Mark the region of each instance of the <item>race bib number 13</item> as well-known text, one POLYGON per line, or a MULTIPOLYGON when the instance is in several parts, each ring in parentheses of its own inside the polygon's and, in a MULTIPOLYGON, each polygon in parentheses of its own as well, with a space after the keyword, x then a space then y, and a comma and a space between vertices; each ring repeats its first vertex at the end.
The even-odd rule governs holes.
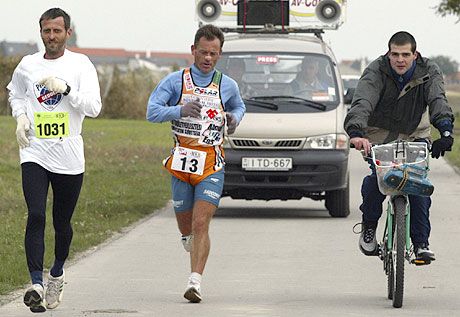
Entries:
POLYGON ((37 138, 53 138, 64 137, 69 135, 69 112, 35 112, 34 115, 35 129, 35 133, 37 138))
POLYGON ((194 174, 201 175, 203 174, 206 157, 207 153, 203 151, 194 150, 187 148, 180 147, 176 147, 174 152, 173 157, 171 168, 174 170, 194 174))

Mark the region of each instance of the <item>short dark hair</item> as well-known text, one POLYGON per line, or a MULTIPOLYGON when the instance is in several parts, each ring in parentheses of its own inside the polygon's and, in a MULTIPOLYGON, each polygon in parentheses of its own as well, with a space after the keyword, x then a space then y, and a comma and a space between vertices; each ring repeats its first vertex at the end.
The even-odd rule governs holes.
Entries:
POLYGON ((222 31, 217 27, 211 24, 207 24, 199 28, 196 33, 195 36, 194 42, 194 46, 197 46, 199 41, 202 37, 205 37, 205 39, 211 41, 215 39, 216 38, 218 38, 220 42, 220 48, 222 48, 224 43, 224 35, 222 31))
POLYGON ((389 39, 388 46, 389 52, 391 49, 391 44, 395 45, 400 46, 408 44, 411 44, 411 49, 412 53, 415 53, 416 49, 416 42, 414 37, 409 33, 405 31, 400 31, 396 33, 389 39))
POLYGON ((42 29, 42 25, 41 24, 43 20, 47 20, 54 19, 59 17, 63 17, 64 21, 65 28, 66 32, 69 28, 70 30, 71 19, 69 15, 63 10, 59 8, 51 8, 42 14, 39 20, 40 30, 42 29))

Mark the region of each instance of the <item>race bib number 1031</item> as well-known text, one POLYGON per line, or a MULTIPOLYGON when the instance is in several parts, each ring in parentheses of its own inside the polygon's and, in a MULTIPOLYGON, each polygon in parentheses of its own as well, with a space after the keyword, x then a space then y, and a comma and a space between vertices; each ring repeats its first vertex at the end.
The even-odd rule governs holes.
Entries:
POLYGON ((54 138, 65 137, 69 135, 69 112, 34 112, 35 133, 37 138, 54 138))

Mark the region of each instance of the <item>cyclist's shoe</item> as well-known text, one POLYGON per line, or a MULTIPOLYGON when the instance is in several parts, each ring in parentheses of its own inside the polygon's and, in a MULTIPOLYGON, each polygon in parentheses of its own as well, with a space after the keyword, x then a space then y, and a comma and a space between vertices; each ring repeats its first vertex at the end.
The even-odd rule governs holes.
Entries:
POLYGON ((378 254, 378 244, 376 238, 376 227, 370 225, 363 222, 362 225, 362 230, 360 236, 359 243, 359 247, 362 253, 368 256, 377 256, 378 254))
POLYGON ((50 274, 49 273, 47 287, 45 295, 46 303, 46 307, 49 309, 53 309, 57 307, 60 303, 62 299, 63 295, 63 291, 65 279, 65 276, 64 271, 62 275, 58 277, 54 277, 50 274))
POLYGON ((192 278, 190 278, 186 288, 186 290, 184 294, 184 297, 192 303, 197 303, 201 302, 202 299, 200 287, 200 283, 192 278))
POLYGON ((44 287, 40 284, 33 284, 32 286, 27 289, 24 295, 23 301, 25 305, 29 307, 32 312, 37 313, 45 312, 47 310, 46 309, 44 301, 44 287))
POLYGON ((435 260, 435 256, 433 252, 429 249, 428 245, 424 243, 414 246, 415 259, 413 261, 414 264, 419 265, 427 265, 431 263, 431 262, 435 260))
POLYGON ((181 239, 183 246, 185 250, 185 251, 190 252, 192 248, 193 239, 193 235, 189 235, 185 236, 182 236, 181 239))

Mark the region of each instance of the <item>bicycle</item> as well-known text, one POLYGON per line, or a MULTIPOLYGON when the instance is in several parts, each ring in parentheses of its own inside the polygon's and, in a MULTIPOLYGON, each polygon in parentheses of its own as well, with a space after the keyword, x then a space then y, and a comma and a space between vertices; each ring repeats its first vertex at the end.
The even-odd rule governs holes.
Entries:
POLYGON ((387 205, 387 216, 383 238, 379 245, 379 256, 383 263, 384 272, 387 276, 387 295, 393 302, 393 307, 398 308, 402 307, 404 288, 404 260, 416 265, 428 265, 432 261, 424 261, 416 260, 410 241, 410 208, 408 195, 430 196, 435 189, 427 177, 429 169, 428 152, 427 144, 423 142, 396 141, 388 144, 373 146, 371 150, 372 161, 376 169, 379 190, 385 195, 390 196, 387 205))

